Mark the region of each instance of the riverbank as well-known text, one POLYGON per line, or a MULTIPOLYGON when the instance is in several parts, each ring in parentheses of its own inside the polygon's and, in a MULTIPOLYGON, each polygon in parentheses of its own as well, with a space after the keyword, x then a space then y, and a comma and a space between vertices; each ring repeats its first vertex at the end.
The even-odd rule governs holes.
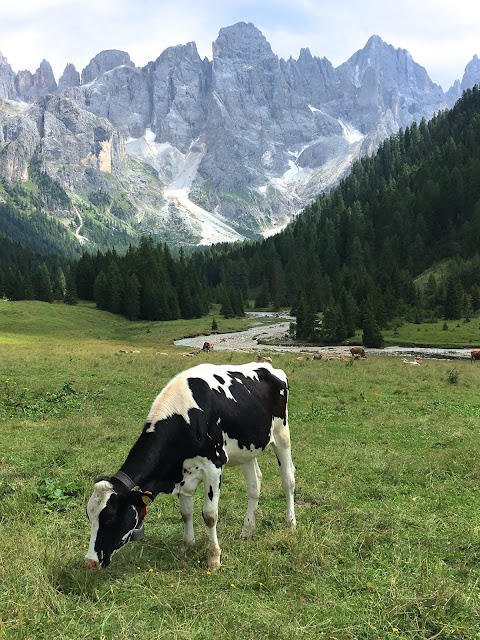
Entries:
MULTIPOLYGON (((201 349, 205 341, 212 343, 215 350, 267 352, 272 353, 278 352, 282 354, 286 352, 308 354, 320 354, 324 357, 335 356, 350 357, 349 346, 317 346, 311 347, 292 345, 283 345, 261 344, 266 341, 272 341, 279 342, 288 340, 289 323, 295 319, 289 316, 274 314, 250 312, 248 315, 252 317, 281 317, 289 320, 269 325, 257 326, 240 332, 224 333, 215 333, 176 340, 174 345, 197 349, 201 349)), ((470 348, 414 347, 389 346, 382 349, 367 349, 368 353, 373 355, 396 356, 417 356, 427 359, 470 359, 470 348)))

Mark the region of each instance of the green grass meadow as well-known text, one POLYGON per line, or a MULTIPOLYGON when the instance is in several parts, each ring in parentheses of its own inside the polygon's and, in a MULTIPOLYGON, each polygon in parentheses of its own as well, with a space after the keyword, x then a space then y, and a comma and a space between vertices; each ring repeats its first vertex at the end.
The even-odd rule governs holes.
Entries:
MULTIPOLYGON (((187 359, 172 339, 210 331, 212 318, 168 323, 131 323, 85 304, 74 307, 39 302, 0 302, 0 638, 24 640, 128 640, 273 639, 480 639, 480 365, 465 361, 429 360, 421 367, 402 366, 400 358, 375 357, 347 364, 337 361, 296 361, 294 354, 272 354, 273 364, 284 369, 290 380, 290 422, 294 462, 297 469, 297 530, 288 532, 283 525, 285 508, 275 456, 269 450, 258 459, 264 479, 255 537, 246 543, 238 540, 246 508, 246 493, 240 469, 226 469, 223 477, 218 532, 223 552, 221 570, 211 573, 206 568, 207 533, 201 517, 202 490, 197 491, 195 515, 197 547, 185 554, 181 547, 183 528, 175 496, 158 496, 145 521, 147 537, 118 552, 108 569, 92 573, 83 565, 90 532, 84 510, 96 476, 117 471, 140 432, 152 401, 168 380, 179 371, 200 362, 241 363, 253 360, 253 355, 215 351, 187 359), (118 353, 127 348, 140 353, 118 353)), ((237 329, 248 322, 231 321, 228 328, 237 329)), ((218 330, 228 330, 223 319, 218 330)))

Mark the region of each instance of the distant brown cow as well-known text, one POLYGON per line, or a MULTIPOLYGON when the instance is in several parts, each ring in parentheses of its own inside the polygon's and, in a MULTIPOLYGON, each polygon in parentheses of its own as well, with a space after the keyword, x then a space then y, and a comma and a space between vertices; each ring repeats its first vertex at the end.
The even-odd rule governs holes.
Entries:
POLYGON ((267 362, 272 363, 272 359, 270 357, 266 356, 262 356, 261 353, 257 353, 257 361, 260 362, 267 362))
POLYGON ((350 352, 352 356, 353 357, 357 356, 360 357, 367 358, 364 348, 360 346, 354 346, 350 348, 350 352))
POLYGON ((471 360, 472 364, 475 360, 480 360, 480 349, 473 349, 471 352, 471 360))
POLYGON ((204 352, 208 352, 213 351, 214 347, 214 344, 211 342, 204 342, 202 349, 204 352))

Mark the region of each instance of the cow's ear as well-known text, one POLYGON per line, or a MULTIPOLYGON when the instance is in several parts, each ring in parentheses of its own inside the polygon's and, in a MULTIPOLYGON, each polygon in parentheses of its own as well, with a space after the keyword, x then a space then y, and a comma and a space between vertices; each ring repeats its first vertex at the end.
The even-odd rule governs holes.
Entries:
POLYGON ((130 492, 130 497, 132 502, 136 508, 140 510, 145 507, 150 505, 153 501, 153 496, 151 492, 147 491, 144 492, 138 489, 136 491, 135 489, 130 492))

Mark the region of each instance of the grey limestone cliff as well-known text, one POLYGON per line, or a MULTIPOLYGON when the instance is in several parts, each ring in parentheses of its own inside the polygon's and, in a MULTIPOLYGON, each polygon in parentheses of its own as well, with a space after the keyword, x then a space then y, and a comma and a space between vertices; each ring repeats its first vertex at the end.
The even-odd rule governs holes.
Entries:
MULTIPOLYGON (((0 99, 35 102, 31 109, 5 107, 2 117, 0 171, 3 175, 24 177, 30 152, 40 143, 48 171, 68 189, 79 191, 89 188, 122 189, 135 195, 137 216, 144 226, 155 226, 156 220, 183 219, 198 236, 197 221, 219 219, 222 224, 249 232, 283 224, 320 192, 332 188, 362 154, 371 153, 385 137, 454 103, 463 90, 480 81, 480 64, 476 55, 467 66, 462 82, 458 82, 445 94, 405 49, 396 49, 376 35, 337 69, 325 58, 314 57, 305 47, 297 59, 279 60, 264 36, 252 23, 240 23, 221 29, 212 47, 212 60, 201 59, 194 42, 169 48, 145 67, 135 67, 126 51, 106 50, 95 56, 79 75, 72 64, 67 65, 57 87, 49 64, 44 60, 35 74, 26 71, 15 74, 0 54, 0 99)), ((212 237, 203 229, 203 242, 212 237)))

